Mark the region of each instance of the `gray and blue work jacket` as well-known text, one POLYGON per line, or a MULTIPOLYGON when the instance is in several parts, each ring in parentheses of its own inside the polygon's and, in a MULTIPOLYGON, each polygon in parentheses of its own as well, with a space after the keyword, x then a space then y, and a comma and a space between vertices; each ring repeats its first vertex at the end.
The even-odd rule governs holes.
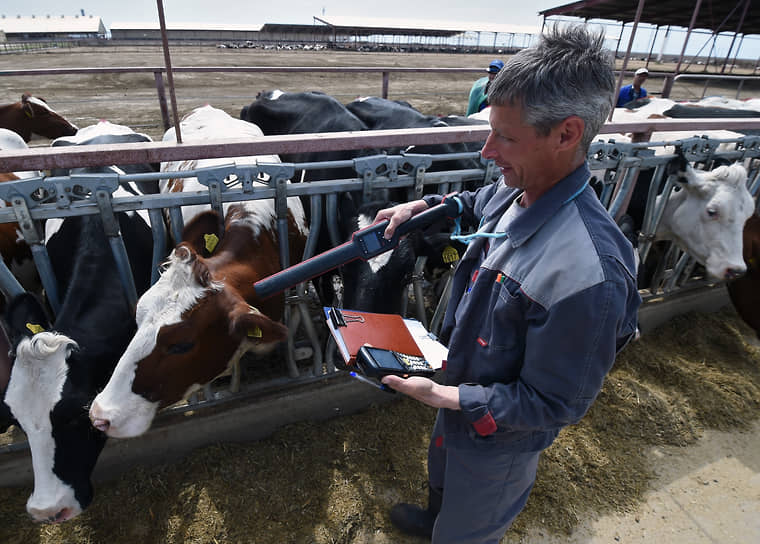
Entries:
MULTIPOLYGON (((441 332, 441 340, 448 344, 449 352, 444 371, 444 384, 458 386, 461 411, 442 410, 445 446, 520 452, 540 451, 550 445, 562 427, 579 421, 597 396, 619 350, 635 335, 638 311, 641 301, 637 288, 633 248, 588 185, 589 171, 586 163, 550 189, 508 225, 498 246, 490 238, 472 238, 455 272, 451 297, 441 332)), ((521 191, 504 185, 503 177, 496 183, 453 196, 461 201, 461 220, 465 224, 479 225, 478 233, 492 233, 498 221, 521 191)), ((430 206, 442 201, 441 195, 424 197, 430 206)))

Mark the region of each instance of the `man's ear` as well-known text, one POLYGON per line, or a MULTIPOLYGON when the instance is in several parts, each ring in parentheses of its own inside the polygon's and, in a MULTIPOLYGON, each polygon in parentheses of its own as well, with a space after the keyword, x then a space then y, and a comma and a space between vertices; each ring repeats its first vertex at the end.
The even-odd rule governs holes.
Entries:
POLYGON ((558 144, 560 150, 568 150, 576 148, 579 145, 582 138, 585 127, 585 122, 578 116, 573 115, 563 120, 558 127, 559 131, 559 139, 558 144))

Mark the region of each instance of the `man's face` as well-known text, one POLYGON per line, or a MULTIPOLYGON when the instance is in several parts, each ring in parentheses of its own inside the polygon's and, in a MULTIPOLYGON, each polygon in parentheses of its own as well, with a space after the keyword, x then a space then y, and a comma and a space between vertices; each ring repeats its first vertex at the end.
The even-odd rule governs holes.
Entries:
POLYGON ((498 74, 498 72, 489 72, 488 74, 488 78, 489 82, 493 81, 493 80, 498 74))
POLYGON ((639 86, 643 85, 646 81, 648 76, 648 74, 644 73, 643 74, 639 74, 634 76, 634 80, 633 82, 635 86, 639 86))
POLYGON ((543 185, 547 177, 546 161, 549 155, 549 136, 539 136, 534 128, 523 121, 521 106, 497 105, 490 108, 490 121, 491 131, 481 152, 482 156, 487 159, 493 159, 502 172, 507 186, 524 189, 543 185))

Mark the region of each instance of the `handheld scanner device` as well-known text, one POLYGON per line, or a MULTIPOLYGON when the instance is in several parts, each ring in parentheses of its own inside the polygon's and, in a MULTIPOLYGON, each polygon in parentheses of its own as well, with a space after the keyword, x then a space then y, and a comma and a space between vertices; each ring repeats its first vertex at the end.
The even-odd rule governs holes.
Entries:
POLYGON ((447 217, 454 218, 459 214, 459 204, 453 198, 447 198, 439 204, 417 214, 398 226, 390 240, 384 238, 384 232, 388 225, 388 220, 381 221, 353 233, 351 240, 332 249, 324 252, 256 282, 253 287, 257 295, 263 299, 274 295, 288 288, 318 276, 342 265, 357 259, 367 260, 396 247, 401 237, 415 229, 425 227, 440 219, 447 217))

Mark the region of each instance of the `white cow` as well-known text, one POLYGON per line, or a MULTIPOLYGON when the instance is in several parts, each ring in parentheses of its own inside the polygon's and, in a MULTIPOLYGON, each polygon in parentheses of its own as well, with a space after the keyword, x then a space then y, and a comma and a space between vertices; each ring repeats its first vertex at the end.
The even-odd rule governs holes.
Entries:
POLYGON ((702 264, 711 277, 722 280, 729 280, 745 274, 746 268, 742 254, 742 235, 744 224, 754 211, 754 201, 747 187, 747 171, 741 164, 735 164, 717 167, 711 171, 700 171, 687 166, 685 172, 679 173, 681 190, 672 192, 655 235, 655 240, 672 240, 702 264))

